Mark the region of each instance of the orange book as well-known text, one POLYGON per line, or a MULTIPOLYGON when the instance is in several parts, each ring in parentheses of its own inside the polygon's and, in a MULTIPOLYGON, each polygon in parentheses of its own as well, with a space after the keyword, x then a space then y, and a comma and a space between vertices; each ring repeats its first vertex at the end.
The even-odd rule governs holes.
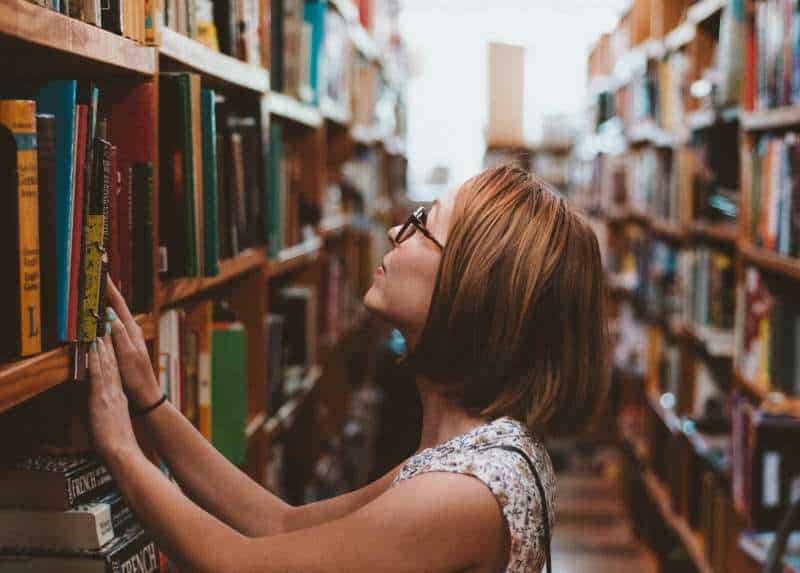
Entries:
POLYGON ((5 237, 0 243, 0 250, 4 251, 2 260, 8 264, 13 261, 5 270, 12 275, 4 277, 0 319, 3 333, 0 337, 0 352, 8 356, 27 356, 41 351, 41 322, 38 204, 38 163, 36 139, 36 106, 34 101, 24 100, 0 100, 0 188, 4 189, 4 206, 3 210, 5 237))
POLYGON ((212 417, 211 404, 211 336, 213 303, 209 301, 203 301, 187 308, 185 324, 187 329, 190 329, 196 333, 197 351, 197 370, 196 374, 197 386, 196 390, 197 412, 197 426, 203 436, 211 440, 212 417))

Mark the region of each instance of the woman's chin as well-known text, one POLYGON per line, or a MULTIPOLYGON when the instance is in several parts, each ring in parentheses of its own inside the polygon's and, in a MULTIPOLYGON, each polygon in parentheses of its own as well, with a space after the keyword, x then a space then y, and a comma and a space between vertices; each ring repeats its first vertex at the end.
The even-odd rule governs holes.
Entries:
POLYGON ((388 320, 388 318, 379 288, 373 283, 373 284, 366 293, 363 298, 364 305, 367 311, 372 315, 385 320, 388 320))

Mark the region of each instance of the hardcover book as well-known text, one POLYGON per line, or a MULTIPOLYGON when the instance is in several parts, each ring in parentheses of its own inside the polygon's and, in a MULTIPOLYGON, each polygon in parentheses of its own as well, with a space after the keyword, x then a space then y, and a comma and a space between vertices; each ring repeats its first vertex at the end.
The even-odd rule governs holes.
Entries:
POLYGON ((0 246, 2 260, 8 263, 0 307, 0 322, 3 326, 0 338, 0 353, 6 356, 27 356, 41 351, 39 241, 38 228, 39 224, 38 205, 36 129, 35 102, 31 100, 0 100, 0 158, 0 178, 3 190, 3 229, 5 234, 0 246))
POLYGON ((125 573, 129 572, 146 573, 161 572, 159 549, 154 540, 145 532, 140 529, 131 527, 98 550, 41 550, 22 552, 0 551, 0 573, 18 573, 22 571, 33 573, 51 573, 55 571, 62 573, 125 573))
POLYGON ((88 502, 112 487, 112 477, 105 465, 96 460, 80 456, 39 455, 27 457, 0 468, 0 507, 9 508, 40 509, 57 509, 64 510, 72 508, 79 504, 88 502))

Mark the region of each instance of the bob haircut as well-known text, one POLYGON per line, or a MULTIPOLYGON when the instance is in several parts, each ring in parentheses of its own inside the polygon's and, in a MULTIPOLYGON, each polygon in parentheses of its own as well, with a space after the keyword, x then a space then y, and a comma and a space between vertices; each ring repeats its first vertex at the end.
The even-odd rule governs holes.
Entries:
POLYGON ((521 167, 512 164, 491 168, 465 182, 460 188, 429 311, 421 337, 406 360, 414 373, 429 380, 438 392, 473 415, 494 418, 507 415, 524 422, 531 432, 559 436, 584 431, 605 399, 608 386, 608 338, 604 304, 603 272, 597 239, 588 222, 569 208, 562 197, 521 167))

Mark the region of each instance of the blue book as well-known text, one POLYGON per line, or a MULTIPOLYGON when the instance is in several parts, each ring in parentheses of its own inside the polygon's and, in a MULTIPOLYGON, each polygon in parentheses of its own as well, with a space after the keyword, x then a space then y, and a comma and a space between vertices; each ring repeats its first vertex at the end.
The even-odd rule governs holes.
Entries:
POLYGON ((205 272, 206 276, 216 276, 219 272, 218 198, 217 181, 217 157, 216 132, 215 92, 204 88, 201 92, 201 117, 204 209, 204 238, 205 272))
POLYGON ((60 80, 47 83, 39 92, 36 98, 38 113, 45 113, 54 115, 56 119, 56 229, 57 329, 59 340, 67 340, 67 321, 68 295, 74 196, 74 170, 77 84, 77 80, 60 80))
POLYGON ((309 77, 309 83, 312 93, 312 103, 317 106, 319 102, 318 90, 319 82, 319 62, 321 49, 324 37, 325 19, 327 8, 327 2, 323 0, 306 0, 304 8, 304 21, 311 25, 311 39, 310 54, 309 77))

